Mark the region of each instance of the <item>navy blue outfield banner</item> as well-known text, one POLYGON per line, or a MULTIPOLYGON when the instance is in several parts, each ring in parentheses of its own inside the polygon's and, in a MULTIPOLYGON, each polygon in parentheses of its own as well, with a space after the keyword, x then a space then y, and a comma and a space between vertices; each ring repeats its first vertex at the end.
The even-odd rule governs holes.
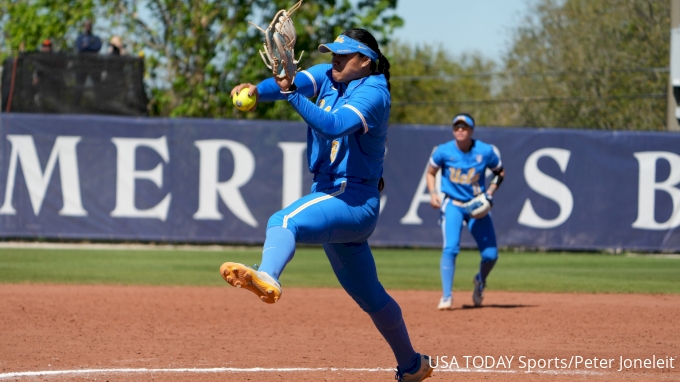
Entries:
MULTIPOLYGON (((61 115, 4 114, 0 118, 0 237, 229 243, 262 243, 269 215, 308 192, 312 181, 305 162, 306 128, 302 123, 262 121, 139 118, 61 115)), ((494 145, 500 154, 507 176, 496 196, 492 212, 499 246, 553 249, 595 249, 616 248, 632 250, 671 251, 680 250, 680 134, 552 129, 489 128, 475 128, 475 137, 494 145)), ((429 156, 436 145, 452 139, 450 126, 392 126, 389 135, 379 224, 370 241, 373 246, 442 246, 438 211, 431 209, 424 179, 429 156)), ((470 234, 463 234, 463 247, 475 247, 470 234)))

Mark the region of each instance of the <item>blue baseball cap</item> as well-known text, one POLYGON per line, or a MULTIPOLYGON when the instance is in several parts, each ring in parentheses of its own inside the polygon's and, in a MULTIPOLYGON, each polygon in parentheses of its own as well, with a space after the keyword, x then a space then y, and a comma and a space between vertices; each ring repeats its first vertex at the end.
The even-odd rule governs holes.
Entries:
POLYGON ((319 45, 318 50, 322 53, 327 53, 331 52, 337 54, 342 54, 361 53, 369 58, 373 61, 378 61, 378 54, 366 45, 351 38, 345 35, 339 35, 333 43, 319 45))
POLYGON ((464 114, 459 114, 454 117, 452 121, 452 125, 454 126, 458 124, 464 124, 473 129, 474 129, 475 125, 475 124, 474 120, 470 117, 464 114))

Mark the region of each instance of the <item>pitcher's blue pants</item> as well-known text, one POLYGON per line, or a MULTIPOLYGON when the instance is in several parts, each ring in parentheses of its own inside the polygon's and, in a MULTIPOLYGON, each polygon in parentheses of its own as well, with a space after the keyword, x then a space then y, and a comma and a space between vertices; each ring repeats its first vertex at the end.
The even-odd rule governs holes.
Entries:
POLYGON ((347 292, 372 319, 376 326, 393 350, 399 366, 406 369, 418 357, 412 347, 400 308, 396 302, 388 295, 378 279, 374 260, 367 242, 375 227, 379 212, 380 196, 376 186, 337 180, 333 182, 314 183, 312 193, 303 197, 272 216, 268 222, 267 235, 263 250, 262 264, 259 269, 278 279, 285 266, 293 257, 296 243, 322 244, 331 265, 340 283, 347 292))

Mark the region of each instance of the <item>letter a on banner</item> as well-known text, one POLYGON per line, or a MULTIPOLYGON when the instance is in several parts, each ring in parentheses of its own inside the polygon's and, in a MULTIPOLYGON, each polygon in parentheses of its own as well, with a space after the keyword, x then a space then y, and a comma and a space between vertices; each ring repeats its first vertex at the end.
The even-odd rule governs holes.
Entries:
POLYGON ((303 166, 304 154, 307 144, 306 142, 279 142, 278 147, 282 150, 283 154, 282 204, 283 209, 302 197, 303 179, 303 166))
MULTIPOLYGON (((406 225, 421 225, 423 222, 418 214, 418 210, 421 204, 430 202, 430 195, 427 191, 427 173, 429 166, 429 161, 428 161, 423 172, 417 188, 406 215, 400 219, 400 223, 406 225)), ((435 180, 435 187, 438 193, 440 192, 441 176, 442 171, 438 171, 435 180)), ((433 154, 437 147, 435 146, 432 151, 433 154)))

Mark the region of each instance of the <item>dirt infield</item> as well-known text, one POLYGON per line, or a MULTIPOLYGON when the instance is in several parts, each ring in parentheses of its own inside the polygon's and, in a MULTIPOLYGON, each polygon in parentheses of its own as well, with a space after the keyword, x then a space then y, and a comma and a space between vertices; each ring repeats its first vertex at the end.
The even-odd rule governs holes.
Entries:
MULTIPOLYGON (((0 380, 211 381, 393 381, 395 360, 369 319, 341 289, 285 289, 282 299, 275 305, 265 305, 249 293, 226 286, 222 288, 35 285, 0 285, 0 380)), ((680 380, 680 296, 653 295, 548 294, 488 292, 483 309, 462 307, 470 302, 469 292, 454 293, 456 310, 440 312, 435 309, 439 292, 391 291, 392 296, 400 303, 416 350, 432 355, 440 363, 431 381, 661 381, 680 380), (619 371, 621 359, 636 362, 639 367, 619 371), (657 362, 657 368, 644 368, 644 359, 657 362), (531 360, 541 367, 527 373, 531 360), (585 365, 597 358, 598 368, 585 365), (448 365, 454 355, 459 367, 448 365)))

